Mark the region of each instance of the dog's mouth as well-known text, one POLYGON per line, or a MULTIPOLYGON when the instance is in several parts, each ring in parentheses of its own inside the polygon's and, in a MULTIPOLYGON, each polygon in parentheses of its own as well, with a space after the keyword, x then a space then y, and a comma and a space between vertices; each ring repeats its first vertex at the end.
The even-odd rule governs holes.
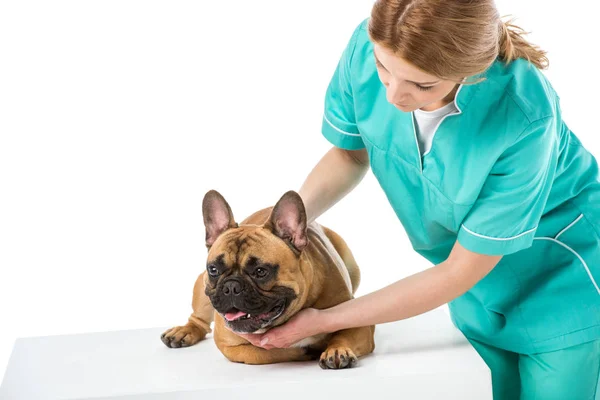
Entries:
POLYGON ((237 332, 244 332, 251 333, 267 326, 284 313, 286 303, 284 299, 275 305, 272 309, 267 312, 254 314, 248 313, 238 309, 233 308, 222 314, 227 324, 237 332))

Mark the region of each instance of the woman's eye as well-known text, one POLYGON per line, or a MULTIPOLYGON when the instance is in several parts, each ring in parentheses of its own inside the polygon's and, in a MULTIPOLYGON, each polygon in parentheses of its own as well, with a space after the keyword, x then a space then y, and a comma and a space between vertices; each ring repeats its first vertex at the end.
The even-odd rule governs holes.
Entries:
POLYGON ((207 270, 210 276, 214 276, 212 277, 218 276, 219 272, 217 268, 214 266, 211 265, 207 267, 207 270))
POLYGON ((416 84, 417 88, 422 91, 427 91, 432 89, 434 87, 432 86, 423 86, 416 84))
POLYGON ((263 278, 267 276, 268 275, 268 271, 266 269, 262 268, 257 268, 254 273, 254 275, 258 278, 263 278))

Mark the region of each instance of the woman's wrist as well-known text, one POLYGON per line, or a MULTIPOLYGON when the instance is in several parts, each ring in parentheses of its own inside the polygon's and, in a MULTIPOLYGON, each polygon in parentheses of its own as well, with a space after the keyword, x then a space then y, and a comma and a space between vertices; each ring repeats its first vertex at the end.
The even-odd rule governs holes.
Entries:
POLYGON ((320 330, 324 333, 332 333, 341 330, 345 328, 341 322, 339 316, 339 311, 337 306, 327 309, 323 309, 319 310, 319 318, 320 330))

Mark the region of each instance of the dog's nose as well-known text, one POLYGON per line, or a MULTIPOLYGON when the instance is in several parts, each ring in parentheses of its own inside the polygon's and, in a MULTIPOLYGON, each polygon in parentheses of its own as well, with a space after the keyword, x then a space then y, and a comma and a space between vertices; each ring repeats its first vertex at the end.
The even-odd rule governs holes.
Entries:
POLYGON ((226 295, 232 295, 236 296, 240 294, 242 291, 242 285, 236 280, 231 280, 226 282, 225 282, 223 286, 223 293, 226 295))

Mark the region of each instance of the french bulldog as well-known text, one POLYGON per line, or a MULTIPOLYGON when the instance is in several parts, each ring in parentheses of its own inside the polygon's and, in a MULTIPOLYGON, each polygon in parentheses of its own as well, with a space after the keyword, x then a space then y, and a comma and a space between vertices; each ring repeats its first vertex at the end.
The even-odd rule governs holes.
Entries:
POLYGON ((231 361, 249 364, 265 364, 319 359, 319 366, 324 369, 338 369, 355 367, 360 357, 373 352, 375 325, 348 329, 307 338, 287 348, 266 349, 254 346, 236 333, 264 333, 269 329, 283 324, 304 308, 326 309, 353 298, 360 281, 360 271, 350 249, 342 238, 332 230, 315 222, 308 224, 303 200, 295 191, 287 191, 274 206, 257 211, 239 224, 235 222, 230 206, 220 193, 212 189, 204 195, 202 210, 206 233, 205 242, 208 251, 206 268, 195 281, 192 300, 192 313, 185 325, 173 327, 162 334, 161 341, 170 348, 188 347, 205 338, 214 322, 214 341, 224 356, 231 361))

